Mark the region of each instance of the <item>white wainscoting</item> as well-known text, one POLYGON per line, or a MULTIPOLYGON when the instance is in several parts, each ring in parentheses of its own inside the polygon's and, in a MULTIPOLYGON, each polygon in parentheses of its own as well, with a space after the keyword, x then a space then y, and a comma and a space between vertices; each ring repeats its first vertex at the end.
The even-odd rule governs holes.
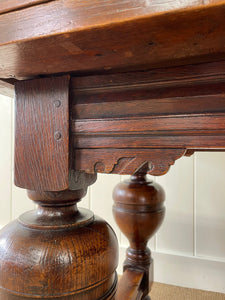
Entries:
MULTIPOLYGON (((179 159, 171 169, 167 175, 154 179, 164 187, 167 196, 166 205, 166 218, 159 232, 149 243, 155 260, 155 280, 161 282, 177 285, 215 291, 225 293, 225 153, 199 152, 188 158, 186 157, 179 159)), ((0 95, 0 189, 1 193, 0 200, 0 228, 26 210, 33 209, 34 205, 27 197, 25 191, 14 186, 12 176, 13 162, 13 109, 12 100, 0 95)), ((119 181, 123 180, 125 176, 98 174, 98 181, 90 189, 80 205, 92 209, 95 213, 108 221, 115 230, 119 240, 121 256, 118 271, 122 273, 122 264, 125 254, 125 249, 128 245, 127 241, 114 222, 111 210, 112 204, 112 190, 119 181)))

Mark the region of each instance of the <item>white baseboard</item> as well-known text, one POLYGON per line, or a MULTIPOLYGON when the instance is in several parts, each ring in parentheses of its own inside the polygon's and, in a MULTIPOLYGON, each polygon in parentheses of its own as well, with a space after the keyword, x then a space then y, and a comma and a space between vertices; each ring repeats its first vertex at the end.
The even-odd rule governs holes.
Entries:
MULTIPOLYGON (((165 253, 151 252, 154 259, 154 281, 173 285, 204 290, 217 292, 221 293, 225 293, 225 262, 197 257, 193 257, 183 256, 165 253)), ((119 274, 122 274, 122 266, 125 255, 126 248, 120 246, 120 259, 118 271, 119 274)))

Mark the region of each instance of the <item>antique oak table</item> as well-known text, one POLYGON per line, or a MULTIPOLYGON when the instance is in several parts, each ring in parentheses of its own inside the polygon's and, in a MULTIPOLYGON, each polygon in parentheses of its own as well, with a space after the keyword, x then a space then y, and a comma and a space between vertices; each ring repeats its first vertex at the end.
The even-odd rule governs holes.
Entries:
POLYGON ((0 9, 0 92, 7 93, 15 86, 16 102, 15 159, 15 184, 27 190, 30 198, 38 204, 37 210, 25 213, 17 220, 6 226, 0 233, 0 300, 45 299, 86 300, 107 299, 127 300, 150 299, 148 295, 153 279, 153 268, 151 256, 147 243, 164 219, 164 191, 159 185, 146 179, 146 174, 163 175, 176 160, 184 155, 190 155, 199 150, 225 150, 225 1, 201 0, 180 1, 154 0, 1 0, 0 9), (109 225, 90 211, 77 208, 77 203, 85 194, 88 186, 95 182, 97 172, 132 175, 130 180, 118 185, 113 192, 114 202, 113 212, 117 223, 130 242, 124 267, 124 274, 118 285, 116 272, 118 253, 117 241, 114 233, 109 225))

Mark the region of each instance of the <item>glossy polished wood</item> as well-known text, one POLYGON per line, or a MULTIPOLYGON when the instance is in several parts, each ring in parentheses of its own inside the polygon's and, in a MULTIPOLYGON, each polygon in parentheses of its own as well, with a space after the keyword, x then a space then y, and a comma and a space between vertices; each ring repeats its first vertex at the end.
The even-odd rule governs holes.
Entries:
POLYGON ((147 242, 161 224, 164 214, 164 192, 159 186, 145 179, 146 172, 155 175, 164 175, 179 157, 192 154, 197 150, 225 150, 225 21, 225 1, 185 1, 152 0, 129 1, 125 0, 75 1, 70 0, 46 1, 39 0, 7 1, 3 0, 0 10, 0 91, 9 92, 11 82, 16 85, 16 115, 15 180, 18 186, 29 189, 29 197, 39 204, 38 210, 25 214, 2 230, 0 236, 0 300, 40 299, 107 300, 148 300, 149 285, 152 281, 152 262, 147 242), (117 241, 109 225, 86 211, 77 211, 76 203, 85 193, 87 186, 95 181, 97 172, 119 174, 133 174, 131 181, 116 186, 114 212, 116 220, 130 242, 125 263, 125 271, 116 294, 117 241))
POLYGON ((224 22, 225 6, 225 1, 172 1, 118 0, 84 1, 61 0, 52 1, 20 10, 0 15, 0 78, 25 78, 43 75, 70 72, 74 72, 78 74, 82 72, 105 72, 123 70, 141 70, 155 67, 213 61, 225 58, 224 46, 225 42, 225 26, 224 22))
MULTIPOLYGON (((145 164, 138 172, 132 175, 131 179, 118 184, 115 188, 113 194, 114 202, 113 211, 114 217, 118 225, 121 230, 129 240, 130 246, 127 250, 127 256, 124 265, 124 277, 131 282, 135 281, 137 275, 134 271, 134 278, 130 279, 128 273, 127 275, 126 270, 135 270, 143 273, 142 281, 139 284, 139 291, 135 299, 143 299, 148 296, 153 280, 153 262, 151 258, 151 253, 147 245, 148 241, 156 232, 162 223, 165 213, 164 203, 165 195, 164 191, 159 184, 155 183, 146 179, 146 174, 148 170, 148 164, 145 164)), ((119 286, 118 294, 120 295, 120 299, 127 299, 124 294, 130 293, 129 289, 124 290, 124 282, 126 279, 123 279, 119 286)), ((135 288, 133 288, 134 292, 135 295, 135 288)))
POLYGON ((50 0, 1 0, 0 13, 0 14, 4 13, 21 9, 25 8, 42 3, 49 1, 50 0))
POLYGON ((132 174, 143 164, 150 161, 151 165, 149 173, 153 175, 161 175, 167 172, 170 166, 179 158, 194 149, 202 150, 206 149, 215 150, 223 150, 225 143, 225 66, 224 62, 211 63, 156 69, 147 71, 76 77, 71 78, 72 91, 71 96, 73 101, 71 126, 72 136, 72 143, 74 151, 74 168, 92 173, 97 172, 117 174, 132 174))
MULTIPOLYGON (((141 289, 141 285, 143 280, 144 274, 143 272, 136 270, 131 270, 127 269, 124 273, 121 279, 120 278, 119 286, 118 290, 116 294, 116 300, 125 299, 134 300, 138 300, 142 299, 143 293, 141 289)), ((144 300, 149 300, 149 298, 148 298, 144 300)))
MULTIPOLYGON (((0 299, 4 300, 25 299, 44 299, 91 300, 102 299, 107 300, 114 299, 117 282, 116 270, 118 258, 116 237, 110 226, 103 220, 93 215, 91 211, 83 209, 77 209, 77 202, 86 194, 87 186, 77 190, 67 190, 59 192, 42 192, 28 191, 28 196, 38 204, 38 210, 27 212, 1 230, 0 245, 0 263, 1 267, 0 278, 0 299)), ((95 174, 92 178, 93 183, 96 178, 95 174)))

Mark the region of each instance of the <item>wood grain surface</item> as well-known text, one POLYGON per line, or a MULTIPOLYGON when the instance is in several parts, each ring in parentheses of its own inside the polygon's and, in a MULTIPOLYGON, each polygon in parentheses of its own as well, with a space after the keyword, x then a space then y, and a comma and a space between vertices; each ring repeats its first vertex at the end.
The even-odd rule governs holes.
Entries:
POLYGON ((50 1, 51 0, 1 0, 0 13, 1 14, 12 11, 17 10, 28 7, 42 3, 50 1))
POLYGON ((171 65, 186 64, 204 61, 214 61, 225 58, 224 46, 225 42, 225 25, 224 21, 225 7, 225 1, 147 1, 143 0, 137 1, 118 0, 84 1, 58 0, 60 1, 52 1, 17 11, 0 15, 0 22, 0 78, 16 77, 21 79, 46 74, 52 74, 66 72, 106 72, 120 70, 140 70, 171 65))
POLYGON ((0 79, 32 79, 16 82, 15 182, 18 186, 29 189, 29 196, 39 204, 37 210, 25 214, 4 228, 0 236, 0 298, 5 300, 38 299, 94 300, 98 299, 111 300, 115 299, 117 280, 115 271, 117 263, 117 243, 115 235, 107 223, 85 210, 78 211, 76 204, 86 193, 87 185, 95 181, 97 172, 117 174, 133 174, 131 180, 119 184, 114 191, 114 215, 117 223, 130 242, 124 267, 125 274, 119 286, 119 291, 116 299, 149 300, 148 293, 153 280, 151 255, 147 245, 149 239, 162 223, 164 216, 164 192, 160 186, 147 180, 145 176, 147 172, 153 175, 164 175, 173 163, 186 153, 190 154, 199 149, 225 149, 225 1, 205 0, 177 1, 163 0, 110 0, 88 1, 59 0, 55 1, 35 0, 8 1, 4 0, 0 9, 0 79), (71 178, 73 191, 69 190, 71 178), (130 281, 126 287, 126 279, 130 281))
POLYGON ((164 205, 165 197, 165 193, 162 187, 158 184, 146 178, 146 174, 149 168, 148 164, 144 164, 131 178, 119 183, 114 189, 113 194, 114 203, 113 208, 113 214, 117 224, 123 233, 129 240, 129 247, 126 252, 126 259, 124 263, 124 272, 122 280, 119 284, 118 294, 122 297, 117 300, 127 299, 139 300, 151 300, 148 296, 153 282, 153 262, 150 250, 147 245, 149 240, 159 228, 163 221, 165 214, 165 209, 164 205), (140 273, 144 274, 141 281, 140 273), (125 280, 129 283, 127 285, 125 280), (126 272, 128 269, 130 272, 126 272))
POLYGON ((149 164, 149 168, 148 173, 154 175, 162 175, 168 172, 170 166, 174 164, 176 160, 183 156, 186 150, 184 149, 138 149, 134 148, 130 149, 114 148, 115 149, 109 148, 110 149, 104 148, 106 149, 74 149, 73 154, 73 159, 74 169, 78 170, 82 170, 92 174, 96 172, 100 173, 117 174, 126 175, 133 174, 139 170, 144 164, 149 164))
POLYGON ((91 211, 84 209, 78 210, 77 203, 86 193, 88 184, 76 188, 77 190, 66 190, 58 192, 29 191, 30 198, 34 200, 37 205, 37 209, 24 214, 1 230, 0 241, 0 263, 1 267, 0 278, 0 300, 11 300, 36 299, 83 300, 94 300, 99 299, 110 300, 114 299, 117 282, 116 270, 118 259, 118 246, 115 234, 109 225, 103 220, 93 215, 91 211))
POLYGON ((71 129, 71 137, 74 150, 75 168, 92 172, 96 171, 100 172, 124 174, 131 174, 146 161, 150 161, 154 167, 149 173, 156 175, 160 175, 166 172, 171 164, 188 150, 187 154, 193 154, 193 150, 223 150, 225 146, 225 62, 219 62, 150 70, 146 72, 133 72, 77 77, 73 77, 71 81, 72 112, 71 129))
POLYGON ((129 299, 130 300, 141 300, 143 295, 143 291, 141 289, 141 285, 144 275, 144 273, 139 271, 132 271, 128 269, 124 272, 124 273, 122 277, 119 282, 119 286, 117 291, 115 300, 129 299))
POLYGON ((60 77, 19 82, 16 85, 16 120, 15 143, 15 184, 26 189, 37 190, 57 191, 65 189, 69 187, 69 76, 60 77))

